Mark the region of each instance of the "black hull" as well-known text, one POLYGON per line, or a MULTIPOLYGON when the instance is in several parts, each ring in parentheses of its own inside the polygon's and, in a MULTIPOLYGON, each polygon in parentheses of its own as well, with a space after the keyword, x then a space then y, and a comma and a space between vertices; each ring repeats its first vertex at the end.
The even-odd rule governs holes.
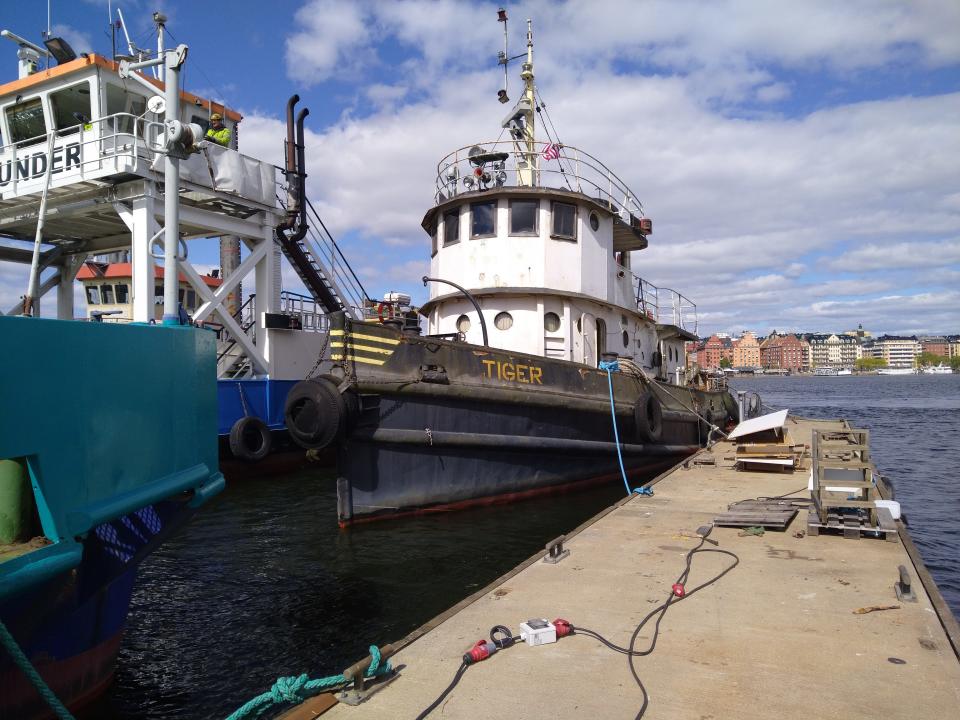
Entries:
MULTIPOLYGON (((341 315, 333 315, 334 372, 325 381, 350 399, 338 432, 338 514, 341 525, 375 517, 501 501, 563 489, 598 478, 621 483, 611 415, 607 373, 581 364, 411 335, 374 323, 352 323, 341 315)), ((649 380, 640 373, 612 375, 621 453, 628 474, 641 479, 669 466, 699 449, 706 442, 709 426, 701 416, 722 427, 735 418, 736 403, 728 393, 682 388, 649 380), (651 398, 660 415, 653 437, 636 410, 651 398)))

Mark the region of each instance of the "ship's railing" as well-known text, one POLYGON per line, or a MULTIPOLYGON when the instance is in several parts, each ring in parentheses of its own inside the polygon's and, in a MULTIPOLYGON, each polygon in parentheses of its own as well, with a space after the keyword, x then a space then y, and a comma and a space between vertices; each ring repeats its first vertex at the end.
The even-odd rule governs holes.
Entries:
POLYGON ((643 314, 661 324, 673 325, 697 335, 698 320, 696 304, 677 291, 667 288, 660 288, 638 276, 633 274, 633 285, 637 307, 643 314))
POLYGON ((300 329, 304 331, 325 332, 329 329, 329 316, 322 306, 311 296, 289 291, 282 291, 280 298, 280 313, 299 318, 300 329))
POLYGON ((487 141, 460 148, 449 154, 438 163, 436 181, 435 203, 439 204, 463 192, 507 186, 527 186, 570 190, 591 196, 628 222, 630 216, 643 217, 642 205, 626 183, 595 157, 575 147, 538 142, 534 153, 528 153, 523 145, 511 141, 487 141))
MULTIPOLYGON (((75 125, 0 146, 0 195, 8 198, 42 192, 48 161, 52 166, 51 186, 55 187, 119 174, 134 173, 144 176, 162 175, 163 168, 160 138, 163 132, 162 123, 127 113, 116 113, 101 118, 80 122, 75 125)), ((180 162, 182 180, 273 206, 277 188, 282 185, 280 168, 240 153, 211 143, 201 151, 180 162)))

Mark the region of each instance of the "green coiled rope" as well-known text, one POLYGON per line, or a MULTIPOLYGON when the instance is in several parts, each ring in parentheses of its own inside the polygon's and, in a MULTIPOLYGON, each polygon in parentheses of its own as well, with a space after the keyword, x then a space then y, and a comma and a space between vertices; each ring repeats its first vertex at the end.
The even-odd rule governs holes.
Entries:
MULTIPOLYGON (((255 718, 269 708, 284 704, 301 702, 324 691, 350 682, 344 675, 340 674, 318 679, 310 680, 306 674, 298 676, 279 677, 270 690, 252 699, 228 716, 227 720, 243 720, 247 718, 255 718)), ((391 662, 387 661, 381 666, 381 654, 378 646, 370 645, 369 652, 372 662, 363 675, 367 678, 378 677, 392 672, 391 662)))

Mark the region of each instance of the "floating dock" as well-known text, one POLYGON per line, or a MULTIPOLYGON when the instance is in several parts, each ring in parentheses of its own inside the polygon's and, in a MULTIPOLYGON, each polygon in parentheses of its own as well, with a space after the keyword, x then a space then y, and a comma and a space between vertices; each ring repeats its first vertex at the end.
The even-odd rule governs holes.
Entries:
MULTIPOLYGON (((653 653, 633 660, 650 699, 644 718, 684 719, 960 717, 960 628, 919 557, 905 526, 898 520, 896 535, 852 538, 824 530, 817 535, 808 534, 807 510, 802 506, 785 529, 753 534, 740 527, 715 527, 708 538, 739 558, 739 564, 716 582, 668 606, 653 653), (900 600, 895 590, 902 565, 916 601, 900 600)), ((394 645, 396 677, 353 707, 334 694, 321 695, 286 713, 284 719, 365 720, 375 718, 414 718, 437 699, 454 678, 464 653, 501 623, 518 634, 520 623, 532 618, 564 618, 578 628, 591 628, 619 646, 627 646, 636 625, 669 597, 691 550, 702 542, 696 533, 741 500, 785 495, 808 500, 809 457, 790 472, 754 472, 735 469, 735 444, 725 440, 656 478, 653 497, 632 496, 569 533, 563 548, 571 553, 555 564, 544 562, 543 552, 394 645)), ((535 647, 519 642, 470 667, 430 718, 634 718, 644 699, 630 672, 626 656, 612 651, 593 638, 578 633, 535 647)), ((689 590, 734 563, 731 556, 712 552, 695 554, 686 586, 689 590)), ((812 421, 790 417, 786 423, 793 441, 810 446, 814 430, 849 430, 844 421, 812 421)), ((638 637, 637 649, 649 647, 655 625, 651 620, 638 637)))

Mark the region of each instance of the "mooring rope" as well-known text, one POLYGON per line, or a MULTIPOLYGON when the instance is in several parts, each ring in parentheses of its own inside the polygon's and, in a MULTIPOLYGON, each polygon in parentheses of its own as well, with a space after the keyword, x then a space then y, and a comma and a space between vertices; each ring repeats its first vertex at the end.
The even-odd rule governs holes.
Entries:
MULTIPOLYGON (((269 691, 255 697, 228 716, 226 720, 241 720, 258 717, 262 712, 276 705, 301 702, 325 690, 343 685, 351 681, 342 674, 312 680, 306 674, 278 678, 269 691)), ((371 662, 363 676, 367 678, 377 677, 393 672, 389 659, 381 666, 381 652, 377 646, 371 645, 369 649, 371 662)))
POLYGON ((3 622, 0 620, 0 640, 7 652, 44 700, 61 720, 74 720, 72 715, 44 681, 34 666, 26 656, 3 622))
POLYGON ((653 496, 653 491, 648 487, 635 488, 631 490, 623 462, 618 430, 615 411, 615 406, 612 383, 612 372, 619 372, 619 364, 617 360, 610 361, 601 361, 598 366, 600 370, 605 370, 607 374, 611 413, 612 422, 619 466, 624 484, 628 495, 635 494, 653 496))

